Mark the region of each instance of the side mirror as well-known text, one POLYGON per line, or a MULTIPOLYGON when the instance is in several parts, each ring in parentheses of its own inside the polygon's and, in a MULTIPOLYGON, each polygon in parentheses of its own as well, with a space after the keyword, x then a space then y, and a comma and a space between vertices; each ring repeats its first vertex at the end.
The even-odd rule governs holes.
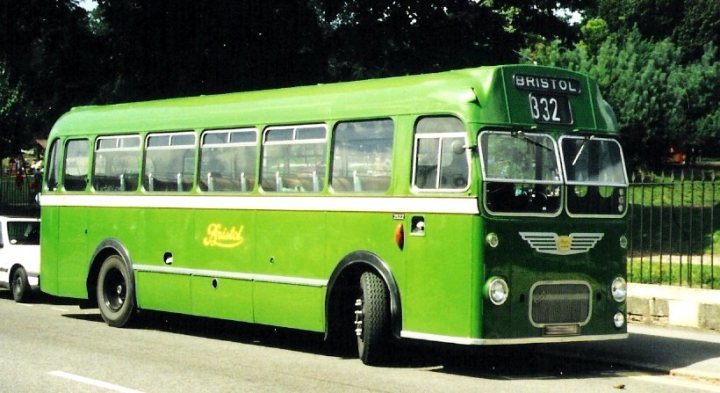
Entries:
POLYGON ((465 146, 462 141, 456 140, 454 141, 453 141, 451 146, 452 148, 453 153, 457 155, 460 155, 465 153, 465 146))

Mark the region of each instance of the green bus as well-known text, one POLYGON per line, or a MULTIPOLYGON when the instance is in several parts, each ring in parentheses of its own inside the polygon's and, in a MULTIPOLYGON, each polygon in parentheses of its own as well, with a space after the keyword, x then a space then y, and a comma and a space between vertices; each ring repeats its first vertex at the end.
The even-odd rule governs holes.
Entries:
POLYGON ((409 76, 251 92, 75 108, 60 118, 50 132, 41 205, 41 289, 52 295, 82 299, 83 305, 97 305, 105 322, 119 328, 129 323, 137 310, 154 310, 307 330, 355 347, 364 364, 381 364, 398 338, 467 345, 520 344, 626 338, 626 236, 627 178, 615 117, 591 77, 561 69, 528 65, 505 65, 409 76))

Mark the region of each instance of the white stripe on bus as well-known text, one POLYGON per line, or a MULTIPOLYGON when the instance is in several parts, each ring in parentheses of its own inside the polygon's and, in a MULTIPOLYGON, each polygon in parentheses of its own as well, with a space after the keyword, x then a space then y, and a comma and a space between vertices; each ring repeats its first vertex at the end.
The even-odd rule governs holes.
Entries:
POLYGON ((569 336, 550 336, 519 338, 500 339, 490 338, 477 338, 450 336, 424 333, 402 330, 400 334, 402 338, 448 343, 462 345, 512 345, 523 344, 546 343, 580 342, 589 341, 601 341, 621 339, 625 339, 630 336, 626 333, 621 333, 605 335, 569 336))
POLYGON ((40 200, 42 206, 89 207, 167 208, 192 209, 284 210, 289 211, 332 211, 355 212, 427 213, 470 214, 479 214, 477 197, 449 197, 445 198, 429 197, 353 197, 331 196, 216 196, 194 195, 109 195, 87 194, 42 194, 40 200))
POLYGON ((171 274, 192 276, 216 278, 223 278, 247 281, 297 285, 315 287, 323 287, 327 286, 328 280, 316 279, 258 274, 240 273, 199 269, 181 268, 177 268, 169 266, 134 264, 132 269, 139 272, 149 272, 171 274))

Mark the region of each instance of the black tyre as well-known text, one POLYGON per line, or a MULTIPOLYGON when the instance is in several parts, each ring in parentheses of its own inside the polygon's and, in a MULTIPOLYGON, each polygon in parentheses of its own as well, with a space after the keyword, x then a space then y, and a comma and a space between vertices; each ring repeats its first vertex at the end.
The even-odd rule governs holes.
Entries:
POLYGON ((11 289, 13 297, 16 302, 22 302, 26 301, 29 295, 30 289, 26 271, 23 267, 19 267, 12 273, 11 284, 11 289))
POLYGON ((129 269, 121 257, 115 255, 111 255, 103 262, 98 275, 97 288, 97 296, 98 304, 102 317, 108 325, 115 327, 122 327, 128 324, 135 312, 136 307, 133 282, 132 282, 129 269))
POLYGON ((360 276, 360 294, 355 303, 355 330, 357 337, 357 345, 359 357, 365 365, 380 365, 386 361, 388 351, 390 326, 388 292, 383 281, 376 273, 366 272, 360 276))

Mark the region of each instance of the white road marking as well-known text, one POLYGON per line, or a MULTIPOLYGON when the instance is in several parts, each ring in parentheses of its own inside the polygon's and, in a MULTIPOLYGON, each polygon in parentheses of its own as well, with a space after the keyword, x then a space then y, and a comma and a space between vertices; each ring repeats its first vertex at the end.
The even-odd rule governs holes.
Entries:
POLYGON ((69 310, 65 308, 57 307, 51 307, 51 310, 62 312, 68 312, 69 310))
POLYGON ((93 379, 65 372, 58 370, 47 373, 50 375, 93 386, 117 392, 122 393, 143 393, 140 391, 136 390, 113 384, 106 382, 93 379))
POLYGON ((632 376, 630 379, 644 382, 677 387, 685 389, 691 389, 701 391, 716 393, 720 393, 720 385, 714 385, 716 384, 698 382, 681 378, 669 376, 632 376))

